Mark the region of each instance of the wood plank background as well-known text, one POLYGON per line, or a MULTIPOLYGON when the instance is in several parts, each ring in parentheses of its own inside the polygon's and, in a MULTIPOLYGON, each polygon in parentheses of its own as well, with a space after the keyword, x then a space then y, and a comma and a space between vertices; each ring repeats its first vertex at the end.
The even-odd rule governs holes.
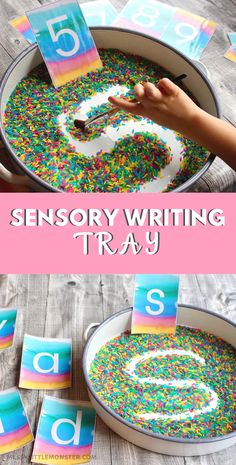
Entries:
MULTIPOLYGON (((134 287, 134 275, 0 275, 0 307, 11 307, 18 308, 20 312, 16 328, 15 346, 0 353, 0 391, 18 385, 21 351, 24 332, 35 336, 58 337, 72 337, 73 343, 73 386, 69 389, 58 391, 21 390, 24 403, 34 432, 35 432, 44 392, 64 398, 87 400, 86 388, 82 373, 81 362, 83 346, 83 331, 92 322, 100 322, 112 314, 132 304, 132 299, 134 287)), ((229 465, 234 465, 236 456, 236 446, 208 456, 185 458, 160 455, 141 449, 122 439, 114 433, 98 418, 91 465, 229 465)), ((179 302, 206 308, 224 315, 236 321, 236 275, 182 275, 180 279, 180 289, 179 302)), ((20 450, 1 456, 0 465, 29 465, 33 445, 29 445, 20 450)))
MULTIPOLYGON (((201 60, 209 69, 212 81, 220 100, 223 114, 225 118, 236 124, 236 112, 235 99, 236 81, 235 77, 236 65, 223 57, 224 53, 229 49, 229 42, 227 36, 227 32, 236 30, 236 5, 235 0, 165 0, 169 4, 183 8, 195 14, 198 14, 216 21, 219 25, 210 42, 203 53, 201 60)), ((24 38, 8 24, 8 20, 25 13, 28 10, 38 6, 41 4, 50 2, 50 0, 0 0, 0 71, 0 78, 13 59, 23 50, 29 45, 24 38)), ((216 192, 229 191, 231 192, 236 190, 236 173, 231 169, 221 160, 217 158, 211 167, 203 177, 190 189, 196 192, 216 192)), ((119 13, 128 0, 111 0, 119 13)), ((10 167, 6 156, 1 155, 5 165, 10 167)), ((80 3, 84 3, 92 0, 84 0, 80 3)))

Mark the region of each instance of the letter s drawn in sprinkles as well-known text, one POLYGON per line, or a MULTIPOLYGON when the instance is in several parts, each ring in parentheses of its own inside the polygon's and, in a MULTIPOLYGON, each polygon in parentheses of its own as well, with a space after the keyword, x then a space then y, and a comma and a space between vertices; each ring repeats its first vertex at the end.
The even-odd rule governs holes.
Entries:
MULTIPOLYGON (((78 107, 78 109, 74 106, 68 111, 68 108, 57 117, 57 121, 60 132, 67 138, 68 142, 78 154, 82 154, 88 157, 94 157, 103 152, 111 153, 115 145, 126 138, 135 136, 135 134, 144 134, 157 135, 161 143, 165 145, 167 151, 171 153, 171 157, 168 157, 168 162, 166 167, 162 169, 158 180, 159 190, 162 190, 161 186, 165 184, 166 176, 169 176, 169 169, 171 169, 172 176, 176 175, 180 169, 181 161, 180 153, 182 153, 182 149, 181 142, 176 134, 172 131, 156 124, 151 120, 144 118, 139 118, 139 120, 130 119, 124 123, 122 116, 117 124, 109 124, 109 121, 101 123, 104 127, 101 133, 98 129, 94 128, 93 133, 93 137, 83 138, 76 137, 70 130, 67 122, 71 119, 86 119, 90 116, 90 112, 103 105, 107 104, 109 96, 127 95, 130 90, 127 86, 117 84, 108 87, 105 91, 96 93, 82 102, 78 107), (97 137, 94 132, 97 132, 97 137)), ((155 192, 157 188, 155 180, 143 184, 140 192, 155 192)))

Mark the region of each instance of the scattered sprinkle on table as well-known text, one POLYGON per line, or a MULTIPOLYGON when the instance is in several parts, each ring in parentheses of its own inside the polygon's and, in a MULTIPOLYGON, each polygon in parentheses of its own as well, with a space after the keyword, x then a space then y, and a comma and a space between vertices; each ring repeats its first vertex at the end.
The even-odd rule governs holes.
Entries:
POLYGON ((230 345, 221 339, 200 330, 177 325, 176 335, 132 335, 128 332, 111 340, 98 351, 90 367, 89 378, 99 398, 117 414, 135 426, 161 435, 180 438, 193 438, 198 439, 218 437, 235 431, 236 427, 235 421, 236 399, 235 391, 236 375, 236 350, 230 345))

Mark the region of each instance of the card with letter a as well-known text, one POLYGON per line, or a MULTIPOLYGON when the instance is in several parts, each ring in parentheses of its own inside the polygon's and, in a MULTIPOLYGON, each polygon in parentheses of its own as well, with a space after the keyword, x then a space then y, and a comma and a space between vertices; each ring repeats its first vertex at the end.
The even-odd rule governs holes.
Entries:
POLYGON ((179 279, 179 275, 143 274, 136 275, 134 298, 132 318, 131 334, 144 333, 154 334, 165 333, 175 333, 176 327, 176 319, 178 295, 179 279))
POLYGON ((50 390, 67 388, 71 386, 71 362, 72 346, 71 339, 60 339, 37 337, 25 334, 24 338, 20 374, 19 387, 30 389, 50 389, 50 390))
POLYGON ((59 399, 54 397, 45 396, 43 403, 37 431, 33 453, 31 461, 35 463, 62 465, 75 465, 89 462, 91 459, 91 455, 95 424, 95 411, 89 402, 76 401, 59 399))
POLYGON ((54 86, 58 87, 87 73, 98 69, 103 66, 93 39, 77 0, 61 0, 57 2, 44 5, 39 8, 28 12, 27 16, 48 70, 53 82, 54 86))

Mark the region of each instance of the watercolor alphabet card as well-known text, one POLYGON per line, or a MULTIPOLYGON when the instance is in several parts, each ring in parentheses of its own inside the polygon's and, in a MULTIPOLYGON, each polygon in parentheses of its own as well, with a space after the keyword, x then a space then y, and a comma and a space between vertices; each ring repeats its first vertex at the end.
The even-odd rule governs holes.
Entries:
POLYGON ((18 389, 15 387, 4 391, 0 391, 0 454, 4 454, 20 448, 31 442, 34 438, 30 426, 18 389))
POLYGON ((36 436, 32 458, 32 462, 51 465, 75 465, 91 461, 91 456, 96 416, 95 411, 89 402, 77 401, 60 399, 53 397, 45 396, 42 407, 36 436))
POLYGON ((143 33, 162 40, 186 55, 193 59, 199 59, 203 51, 214 33, 217 26, 216 22, 211 20, 194 14, 180 8, 173 7, 169 4, 153 0, 129 0, 121 12, 113 23, 114 26, 123 27, 143 33))
POLYGON ((97 49, 91 33, 84 18, 83 14, 77 0, 60 0, 60 1, 44 5, 28 12, 26 14, 36 38, 38 45, 52 80, 55 87, 59 87, 68 82, 88 73, 102 68, 102 63, 97 49))
POLYGON ((13 344, 17 315, 17 311, 16 309, 4 308, 0 308, 0 351, 7 348, 11 347, 13 344))
POLYGON ((19 387, 30 389, 50 389, 50 390, 67 388, 71 386, 71 368, 72 346, 71 339, 61 339, 37 337, 25 334, 24 339, 21 363, 19 387))
POLYGON ((179 281, 179 276, 177 275, 149 274, 137 274, 136 276, 134 298, 131 334, 140 333, 148 333, 152 334, 167 333, 175 333, 176 327, 176 320, 178 293, 179 281))

